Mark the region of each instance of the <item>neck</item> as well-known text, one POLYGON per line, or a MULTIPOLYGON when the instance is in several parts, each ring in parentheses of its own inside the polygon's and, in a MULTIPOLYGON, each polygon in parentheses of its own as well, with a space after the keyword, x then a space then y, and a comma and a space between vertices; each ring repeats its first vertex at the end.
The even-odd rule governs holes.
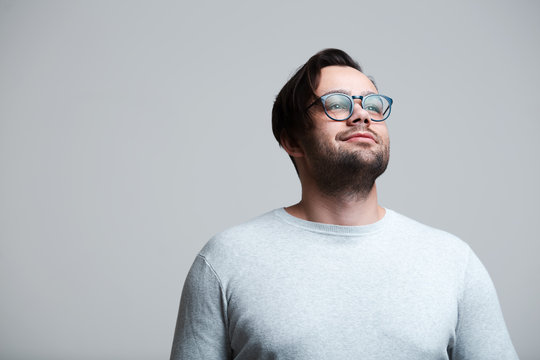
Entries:
POLYGON ((317 190, 316 187, 303 184, 302 189, 302 198, 300 202, 285 209, 289 214, 305 220, 322 223, 349 226, 357 226, 370 224, 382 219, 385 213, 385 209, 378 205, 376 185, 374 184, 370 191, 366 194, 361 195, 348 193, 327 195, 317 190))

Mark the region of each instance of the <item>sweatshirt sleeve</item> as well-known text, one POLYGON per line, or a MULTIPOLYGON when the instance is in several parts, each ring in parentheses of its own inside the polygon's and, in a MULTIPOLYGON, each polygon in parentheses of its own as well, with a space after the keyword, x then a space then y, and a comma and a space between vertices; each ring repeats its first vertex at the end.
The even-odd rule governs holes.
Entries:
POLYGON ((469 249, 469 254, 467 266, 464 275, 460 297, 458 303, 458 321, 456 331, 456 339, 452 353, 452 360, 485 360, 489 359, 512 360, 517 360, 518 357, 512 343, 506 327, 494 285, 487 271, 475 254, 469 249))
POLYGON ((188 274, 183 288, 171 355, 171 360, 223 360, 231 358, 227 329, 227 304, 219 278, 210 265, 202 255, 198 255, 193 264, 188 274))

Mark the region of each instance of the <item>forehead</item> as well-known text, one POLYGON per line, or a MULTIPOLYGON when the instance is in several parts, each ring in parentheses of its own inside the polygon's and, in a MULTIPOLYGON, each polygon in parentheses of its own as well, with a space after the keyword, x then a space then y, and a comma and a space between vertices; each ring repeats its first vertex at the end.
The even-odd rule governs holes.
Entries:
POLYGON ((329 66, 321 69, 319 84, 316 91, 317 95, 319 96, 332 91, 337 90, 350 92, 350 95, 361 95, 368 92, 371 93, 378 93, 376 88, 370 79, 361 72, 351 67, 343 66, 329 66))

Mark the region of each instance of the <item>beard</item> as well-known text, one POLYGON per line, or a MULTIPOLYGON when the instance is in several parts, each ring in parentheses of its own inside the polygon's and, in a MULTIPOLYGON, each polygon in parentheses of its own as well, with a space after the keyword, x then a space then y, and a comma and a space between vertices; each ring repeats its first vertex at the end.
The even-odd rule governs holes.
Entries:
POLYGON ((306 137, 304 142, 306 154, 308 156, 311 175, 321 192, 328 196, 335 197, 353 197, 357 199, 365 198, 373 188, 376 179, 386 170, 389 160, 389 144, 382 141, 374 134, 378 144, 354 143, 346 144, 337 148, 311 134, 306 137))

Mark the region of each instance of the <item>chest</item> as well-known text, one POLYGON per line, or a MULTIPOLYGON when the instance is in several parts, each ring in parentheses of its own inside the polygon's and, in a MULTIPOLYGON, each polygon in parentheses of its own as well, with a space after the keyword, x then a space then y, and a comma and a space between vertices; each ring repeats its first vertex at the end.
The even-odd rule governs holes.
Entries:
POLYGON ((287 266, 274 262, 259 262, 257 270, 248 271, 230 282, 228 312, 231 345, 238 354, 246 350, 260 358, 287 358, 304 359, 343 358, 358 358, 360 354, 369 359, 421 359, 446 359, 446 347, 453 338, 457 315, 457 290, 454 282, 445 269, 424 265, 393 260, 372 262, 356 258, 343 260, 322 257, 293 262, 287 266))

